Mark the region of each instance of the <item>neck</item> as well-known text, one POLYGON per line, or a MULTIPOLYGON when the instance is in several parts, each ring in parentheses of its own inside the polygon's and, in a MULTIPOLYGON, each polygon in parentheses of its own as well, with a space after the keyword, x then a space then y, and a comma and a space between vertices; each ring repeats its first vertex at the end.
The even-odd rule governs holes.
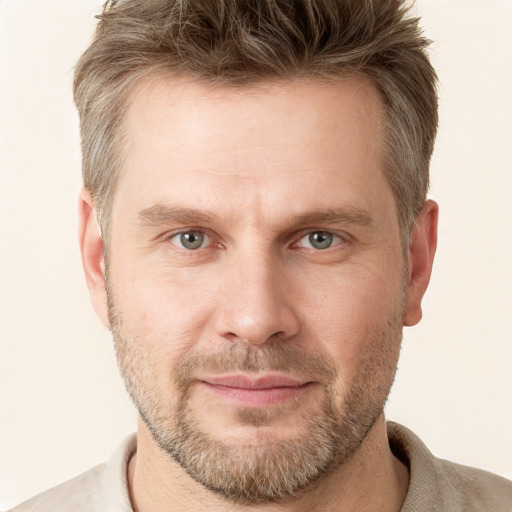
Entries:
POLYGON ((358 450, 349 460, 296 499, 282 503, 247 505, 234 504, 212 493, 196 482, 176 463, 159 449, 143 422, 139 421, 137 452, 129 463, 129 479, 130 495, 135 512, 149 512, 154 510, 179 512, 214 511, 281 512, 289 511, 300 512, 332 511, 341 512, 352 512, 364 510, 370 512, 399 512, 407 493, 409 478, 407 467, 393 455, 389 447, 384 417, 382 414, 372 428, 358 450))

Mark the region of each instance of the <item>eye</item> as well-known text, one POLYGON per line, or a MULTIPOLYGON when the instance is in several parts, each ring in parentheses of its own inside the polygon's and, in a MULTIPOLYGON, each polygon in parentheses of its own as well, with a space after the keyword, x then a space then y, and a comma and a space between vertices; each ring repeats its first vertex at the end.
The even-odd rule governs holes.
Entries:
POLYGON ((175 235, 170 238, 170 242, 178 247, 189 250, 195 250, 206 247, 210 241, 209 237, 201 231, 193 230, 179 233, 175 235))
POLYGON ((339 236, 327 231, 316 231, 308 234, 300 239, 299 244, 301 246, 318 250, 322 250, 327 249, 335 245, 339 244, 342 240, 339 236))

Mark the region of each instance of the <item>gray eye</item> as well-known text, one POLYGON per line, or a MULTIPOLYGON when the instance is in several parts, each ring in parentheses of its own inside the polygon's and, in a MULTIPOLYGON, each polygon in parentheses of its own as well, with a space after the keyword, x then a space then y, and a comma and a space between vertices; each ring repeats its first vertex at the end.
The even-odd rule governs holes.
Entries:
POLYGON ((310 247, 321 250, 329 248, 332 244, 334 239, 334 234, 327 232, 320 231, 318 232, 313 232, 308 235, 308 240, 310 247))
POLYGON ((176 235, 171 238, 171 242, 179 247, 190 250, 195 250, 201 248, 208 242, 208 238, 203 232, 199 231, 190 231, 182 233, 176 235))

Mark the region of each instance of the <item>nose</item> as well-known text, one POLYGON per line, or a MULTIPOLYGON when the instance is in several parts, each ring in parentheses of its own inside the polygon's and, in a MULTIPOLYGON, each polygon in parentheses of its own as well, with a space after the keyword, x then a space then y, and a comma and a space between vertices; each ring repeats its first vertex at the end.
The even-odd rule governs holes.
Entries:
POLYGON ((291 338, 299 332, 300 324, 295 306, 297 297, 292 296, 289 283, 281 263, 272 260, 271 256, 261 256, 241 257, 236 261, 230 261, 228 268, 222 277, 222 283, 220 291, 222 303, 216 319, 216 331, 218 335, 232 341, 244 341, 251 344, 262 344, 272 339, 286 340, 291 338))

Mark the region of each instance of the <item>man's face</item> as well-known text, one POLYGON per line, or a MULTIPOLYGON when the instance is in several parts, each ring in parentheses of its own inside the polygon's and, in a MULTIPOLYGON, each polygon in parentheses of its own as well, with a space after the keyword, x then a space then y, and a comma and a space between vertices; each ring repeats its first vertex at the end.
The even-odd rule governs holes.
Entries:
POLYGON ((382 106, 378 93, 367 81, 356 79, 330 84, 291 82, 243 89, 213 88, 184 80, 163 79, 146 84, 136 93, 127 114, 125 160, 114 201, 108 266, 109 312, 121 368, 129 390, 156 442, 199 482, 230 499, 255 502, 287 497, 342 464, 355 452, 380 414, 394 377, 401 339, 405 273, 394 198, 383 174, 382 106))

